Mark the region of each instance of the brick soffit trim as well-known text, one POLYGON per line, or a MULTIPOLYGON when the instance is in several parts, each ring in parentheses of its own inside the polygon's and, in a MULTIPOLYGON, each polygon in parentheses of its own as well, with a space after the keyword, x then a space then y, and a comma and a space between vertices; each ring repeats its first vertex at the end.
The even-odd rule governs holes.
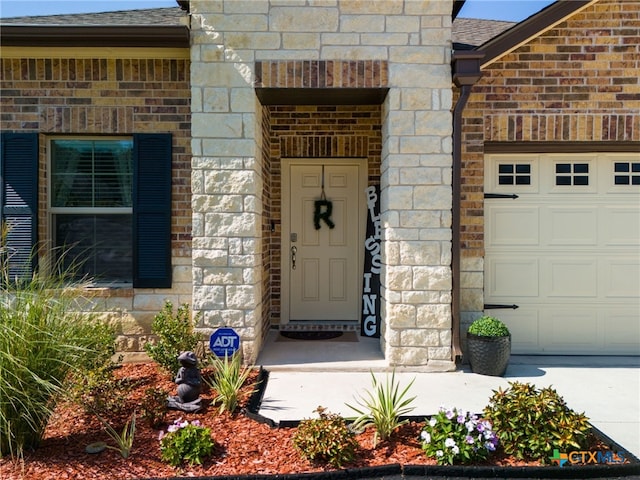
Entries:
POLYGON ((569 141, 515 142, 511 141, 505 142, 495 141, 495 142, 484 142, 484 153, 492 153, 496 154, 505 153, 516 153, 520 154, 525 153, 592 153, 599 152, 634 153, 640 151, 640 142, 632 141, 569 141))
POLYGON ((284 158, 332 158, 336 157, 353 158, 367 158, 369 150, 369 137, 361 135, 342 135, 333 136, 301 135, 294 136, 282 136, 280 140, 280 155, 284 158))
POLYGON ((388 64, 386 60, 286 60, 284 61, 258 61, 255 65, 256 80, 255 85, 257 95, 263 105, 290 104, 382 104, 388 92, 388 64))
POLYGON ((256 78, 256 86, 267 88, 384 88, 388 86, 388 64, 386 60, 287 60, 283 61, 258 61, 255 66, 256 78))

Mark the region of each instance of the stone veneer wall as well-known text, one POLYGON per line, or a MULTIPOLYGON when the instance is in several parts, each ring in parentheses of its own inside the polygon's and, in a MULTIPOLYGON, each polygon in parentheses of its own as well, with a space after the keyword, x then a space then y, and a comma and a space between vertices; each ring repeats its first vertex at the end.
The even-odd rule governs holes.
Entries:
POLYGON ((98 289, 93 292, 100 311, 104 312, 118 329, 117 348, 129 361, 144 358, 143 346, 150 337, 152 319, 168 298, 176 305, 191 302, 191 285, 190 126, 189 62, 187 52, 167 54, 157 49, 158 58, 149 58, 133 49, 115 49, 108 57, 96 49, 59 49, 44 53, 40 50, 5 47, 0 62, 0 83, 2 90, 2 129, 16 132, 27 131, 40 132, 39 205, 39 243, 44 246, 48 242, 49 228, 47 221, 47 137, 56 134, 87 135, 125 135, 148 132, 171 132, 173 137, 172 200, 172 250, 173 284, 171 289, 98 289))
MULTIPOLYGON (((382 192, 383 237, 382 308, 384 328, 382 347, 390 365, 423 366, 451 368, 451 113, 452 96, 450 67, 452 2, 439 0, 409 1, 392 0, 366 1, 223 1, 191 0, 192 57, 193 243, 194 308, 203 313, 203 331, 227 325, 237 328, 243 341, 243 352, 247 361, 255 361, 265 335, 267 299, 264 259, 274 266, 275 259, 264 254, 268 244, 265 233, 267 211, 278 209, 273 193, 276 168, 265 155, 266 148, 274 149, 273 142, 264 138, 266 120, 273 124, 274 111, 267 113, 258 107, 254 90, 257 62, 314 61, 387 62, 389 93, 381 110, 381 138, 380 181, 382 192)), ((366 86, 362 75, 352 69, 354 86, 366 86)))
POLYGON ((465 333, 470 322, 482 313, 483 306, 484 213, 483 208, 484 142, 603 142, 640 141, 640 58, 638 48, 640 33, 640 3, 635 0, 601 0, 485 68, 482 79, 473 87, 463 118, 462 177, 461 260, 462 312, 461 333, 465 333))

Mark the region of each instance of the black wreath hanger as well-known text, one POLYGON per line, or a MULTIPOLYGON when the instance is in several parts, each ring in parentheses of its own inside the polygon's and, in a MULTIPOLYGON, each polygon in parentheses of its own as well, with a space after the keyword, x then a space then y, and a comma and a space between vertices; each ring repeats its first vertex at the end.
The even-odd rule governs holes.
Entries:
POLYGON ((321 228, 320 221, 324 221, 329 228, 332 229, 336 226, 331 219, 332 209, 333 206, 331 201, 327 200, 324 187, 324 165, 322 166, 321 193, 320 200, 316 200, 314 203, 314 226, 317 231, 321 228))

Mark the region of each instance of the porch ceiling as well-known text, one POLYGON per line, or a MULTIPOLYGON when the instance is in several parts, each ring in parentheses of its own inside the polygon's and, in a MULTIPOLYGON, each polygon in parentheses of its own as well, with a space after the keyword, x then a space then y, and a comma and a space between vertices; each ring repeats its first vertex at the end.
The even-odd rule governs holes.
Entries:
POLYGON ((269 88, 259 87, 255 89, 260 102, 264 105, 368 105, 382 104, 386 98, 389 88, 269 88))

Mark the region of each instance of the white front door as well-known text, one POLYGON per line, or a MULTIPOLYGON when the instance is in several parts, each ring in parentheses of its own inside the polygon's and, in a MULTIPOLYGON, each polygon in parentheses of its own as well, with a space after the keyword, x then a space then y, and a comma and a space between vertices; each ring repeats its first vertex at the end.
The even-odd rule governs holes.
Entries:
POLYGON ((281 325, 293 321, 310 321, 355 322, 359 320, 366 204, 365 192, 366 182, 366 162, 350 159, 290 159, 282 161, 282 294, 281 325), (315 204, 325 197, 326 203, 315 204))

